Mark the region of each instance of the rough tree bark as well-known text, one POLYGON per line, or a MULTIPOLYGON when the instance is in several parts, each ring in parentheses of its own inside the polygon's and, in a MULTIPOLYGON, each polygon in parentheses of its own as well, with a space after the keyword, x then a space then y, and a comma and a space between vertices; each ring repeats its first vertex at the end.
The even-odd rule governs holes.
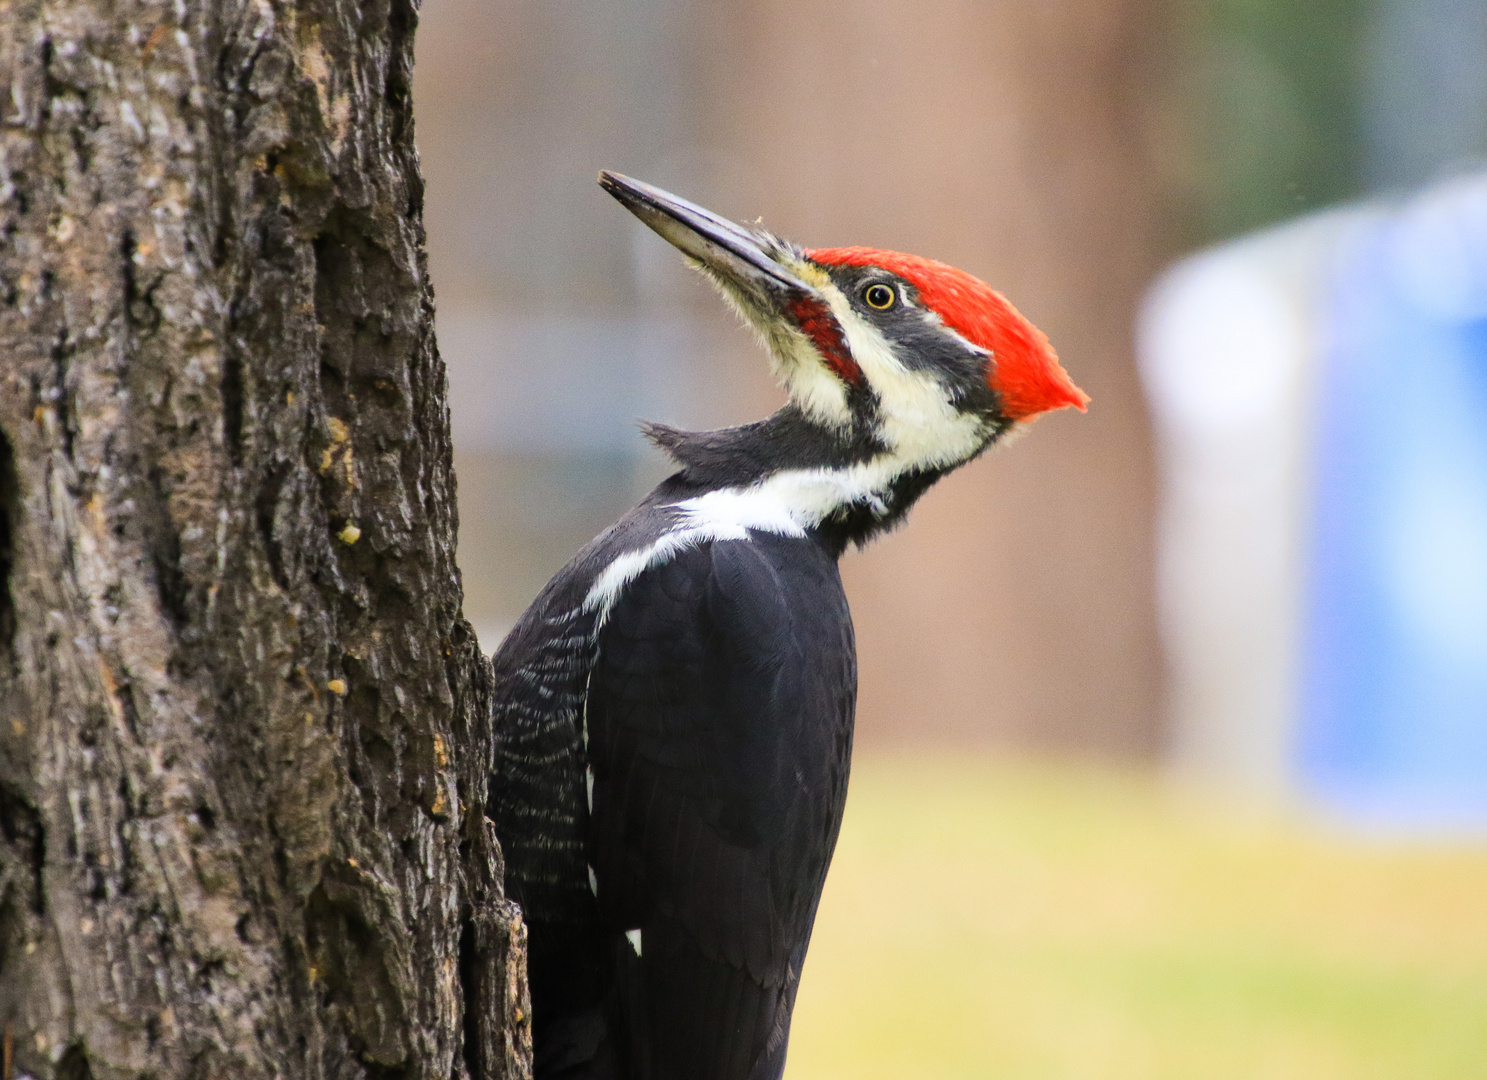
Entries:
POLYGON ((501 893, 499 852, 483 820, 490 675, 461 612, 445 380, 433 339, 409 92, 415 12, 410 0, 5 0, 0 5, 0 58, 9 91, 0 102, 0 942, 0 1008, 7 1077, 517 1077, 528 1072, 521 921, 501 893))

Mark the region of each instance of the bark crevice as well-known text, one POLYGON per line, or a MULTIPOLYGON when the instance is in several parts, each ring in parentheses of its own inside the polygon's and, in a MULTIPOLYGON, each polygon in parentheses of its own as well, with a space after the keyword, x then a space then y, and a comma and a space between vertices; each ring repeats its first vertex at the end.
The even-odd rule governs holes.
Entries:
POLYGON ((11 581, 14 559, 15 531, 19 524, 20 500, 12 445, 4 430, 0 428, 0 677, 9 682, 15 675, 14 639, 15 633, 15 607, 11 590, 11 581))

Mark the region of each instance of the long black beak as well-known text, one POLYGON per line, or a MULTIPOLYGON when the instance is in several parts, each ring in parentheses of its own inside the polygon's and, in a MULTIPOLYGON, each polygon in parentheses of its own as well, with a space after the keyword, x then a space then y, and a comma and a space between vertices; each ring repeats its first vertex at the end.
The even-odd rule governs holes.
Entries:
POLYGON ((761 236, 703 208, 649 184, 605 170, 599 173, 599 184, 655 232, 724 281, 761 299, 760 292, 777 301, 781 293, 816 295, 816 290, 777 261, 765 246, 761 236))

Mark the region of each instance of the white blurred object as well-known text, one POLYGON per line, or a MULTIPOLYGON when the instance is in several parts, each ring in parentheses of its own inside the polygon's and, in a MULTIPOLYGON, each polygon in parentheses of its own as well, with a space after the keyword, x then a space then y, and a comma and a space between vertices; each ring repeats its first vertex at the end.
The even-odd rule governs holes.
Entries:
POLYGON ((1393 234, 1392 255, 1398 289, 1419 311, 1449 322, 1464 322, 1487 318, 1487 173, 1452 178, 1428 189, 1402 209, 1399 228, 1393 234))
POLYGON ((1141 371, 1157 427, 1162 471, 1158 580, 1161 626, 1169 665, 1171 758, 1179 772, 1261 795, 1284 795, 1295 783, 1294 739, 1300 708, 1299 644, 1302 637, 1312 390, 1321 348, 1318 298, 1329 260, 1347 233, 1379 218, 1374 210, 1351 209, 1310 218, 1192 256, 1168 271, 1147 296, 1138 331, 1141 371))

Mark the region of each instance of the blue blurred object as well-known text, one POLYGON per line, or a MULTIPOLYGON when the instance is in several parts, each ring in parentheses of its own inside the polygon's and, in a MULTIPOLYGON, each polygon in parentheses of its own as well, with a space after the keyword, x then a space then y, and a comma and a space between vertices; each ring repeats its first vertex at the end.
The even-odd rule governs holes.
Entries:
POLYGON ((1325 349, 1319 375, 1309 597, 1298 750, 1304 787, 1349 817, 1392 827, 1455 828, 1487 825, 1487 176, 1445 183, 1353 234, 1340 251, 1323 315, 1325 349))

